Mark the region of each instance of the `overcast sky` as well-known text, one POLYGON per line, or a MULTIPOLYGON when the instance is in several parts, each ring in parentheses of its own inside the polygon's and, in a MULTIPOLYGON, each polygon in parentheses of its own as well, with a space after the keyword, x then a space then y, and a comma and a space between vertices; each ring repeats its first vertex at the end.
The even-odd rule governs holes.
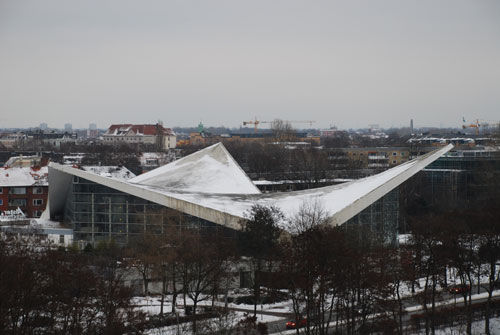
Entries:
POLYGON ((68 121, 75 127, 85 127, 94 121, 101 129, 118 122, 151 123, 161 120, 168 126, 195 126, 200 121, 209 126, 240 126, 242 121, 257 118, 264 121, 279 118, 291 120, 315 120, 318 128, 333 124, 342 128, 361 127, 376 123, 384 127, 408 125, 412 117, 416 125, 459 126, 463 116, 467 119, 499 120, 500 116, 500 0, 368 0, 364 1, 226 0, 161 0, 157 1, 99 0, 70 1, 66 0, 0 0, 0 127, 37 126, 41 121, 58 128, 68 121))

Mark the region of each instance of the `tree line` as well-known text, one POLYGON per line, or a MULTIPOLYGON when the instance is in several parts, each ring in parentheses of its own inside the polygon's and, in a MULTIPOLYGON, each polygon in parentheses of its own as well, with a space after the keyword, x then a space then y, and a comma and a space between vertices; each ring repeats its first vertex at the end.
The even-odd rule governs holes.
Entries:
MULTIPOLYGON (((318 202, 303 203, 296 216, 286 219, 278 208, 255 206, 248 213, 241 232, 235 239, 216 232, 205 232, 195 227, 172 226, 159 235, 140 235, 123 249, 108 243, 94 248, 58 250, 38 244, 6 239, 0 242, 0 332, 8 334, 30 334, 34 333, 65 334, 103 333, 107 334, 140 333, 149 326, 146 317, 133 304, 133 289, 126 284, 131 271, 143 278, 142 294, 150 294, 152 284, 159 286, 160 303, 159 324, 175 324, 177 301, 191 314, 181 321, 191 321, 193 333, 211 333, 199 323, 200 318, 224 314, 229 301, 228 291, 238 285, 236 275, 241 267, 247 267, 252 275, 250 302, 254 304, 253 314, 257 316, 257 306, 273 296, 290 300, 295 320, 308 319, 301 332, 307 334, 365 334, 376 330, 383 333, 402 334, 418 329, 432 335, 441 325, 463 324, 468 334, 472 333, 472 323, 478 315, 472 297, 480 289, 488 294, 481 311, 485 333, 491 333, 489 320, 499 310, 492 291, 499 288, 500 236, 499 208, 497 203, 487 203, 477 210, 454 210, 441 213, 427 213, 414 218, 410 224, 411 237, 399 247, 386 246, 378 234, 362 227, 330 226, 327 221, 327 214, 318 202), (464 300, 449 308, 445 319, 439 301, 450 299, 449 288, 467 288, 456 292, 464 300), (406 308, 410 305, 420 306, 421 312, 411 316, 406 308), (169 311, 165 308, 167 300, 170 304, 169 311), (212 307, 208 315, 206 306, 212 307)), ((251 322, 255 332, 265 333, 265 328, 251 322)))
POLYGON ((169 302, 181 297, 185 308, 192 303, 193 314, 198 313, 199 302, 208 300, 216 308, 215 302, 227 301, 228 288, 235 286, 235 270, 244 264, 252 272, 251 297, 247 302, 254 303, 253 314, 257 316, 257 306, 273 297, 285 295, 292 302, 294 318, 309 320, 301 332, 307 334, 367 334, 375 329, 390 334, 404 334, 411 330, 419 329, 433 335, 440 325, 463 324, 468 334, 472 333, 471 326, 477 315, 472 296, 480 290, 487 292, 487 301, 482 306, 481 317, 485 323, 485 333, 490 334, 489 320, 498 308, 492 292, 500 286, 499 272, 500 250, 500 223, 498 217, 498 205, 491 201, 475 211, 454 209, 440 213, 428 213, 417 216, 410 222, 411 235, 406 242, 398 247, 385 245, 379 234, 364 227, 352 226, 333 227, 328 224, 327 214, 319 203, 304 203, 295 217, 286 220, 281 210, 274 207, 254 206, 243 223, 243 230, 235 240, 201 234, 196 231, 169 232, 155 242, 150 237, 143 241, 148 246, 137 244, 130 249, 139 272, 144 274, 144 294, 148 293, 148 282, 160 279, 162 300, 170 294, 169 302), (439 300, 451 299, 450 288, 470 287, 456 292, 464 301, 447 310, 448 320, 443 317, 443 309, 438 306, 439 300), (405 308, 410 305, 420 306, 422 311, 412 316, 405 308))
POLYGON ((55 249, 51 246, 37 239, 29 241, 5 237, 0 240, 0 334, 107 334, 142 333, 145 323, 144 314, 136 310, 132 303, 132 290, 125 286, 123 281, 124 269, 123 264, 117 254, 104 249, 98 250, 92 255, 74 250, 63 251, 55 249))

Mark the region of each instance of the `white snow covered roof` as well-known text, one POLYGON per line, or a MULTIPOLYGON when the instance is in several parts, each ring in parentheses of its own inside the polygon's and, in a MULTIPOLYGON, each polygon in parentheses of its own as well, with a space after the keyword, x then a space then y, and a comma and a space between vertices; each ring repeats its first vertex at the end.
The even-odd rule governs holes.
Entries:
MULTIPOLYGON (((447 152, 454 146, 446 146, 373 176, 337 185, 300 191, 267 194, 244 192, 236 194, 232 186, 233 181, 242 182, 239 187, 251 192, 251 188, 244 187, 243 179, 250 181, 243 171, 239 170, 244 177, 237 173, 233 165, 240 169, 221 144, 216 144, 177 161, 182 164, 169 164, 127 181, 105 178, 88 172, 52 163, 48 166, 54 170, 54 180, 60 173, 75 175, 109 187, 209 221, 235 229, 241 229, 241 221, 254 204, 278 206, 288 218, 294 217, 303 203, 317 201, 327 213, 331 225, 338 225, 347 221, 447 152), (224 173, 218 173, 217 168, 228 172, 227 182, 224 173), (218 177, 210 178, 209 173, 214 174, 218 177), (184 175, 188 180, 183 180, 184 175)), ((51 201, 51 213, 60 209, 64 201, 51 201)))
POLYGON ((133 178, 137 176, 125 167, 121 166, 81 166, 81 169, 102 176, 115 179, 128 180, 133 178))
POLYGON ((131 183, 155 187, 167 190, 189 192, 198 192, 214 194, 260 194, 259 190, 240 167, 221 143, 217 143, 178 160, 138 176, 130 180, 131 183))
POLYGON ((24 167, 0 168, 0 187, 11 187, 44 186, 48 186, 48 170, 47 166, 39 168, 24 167))

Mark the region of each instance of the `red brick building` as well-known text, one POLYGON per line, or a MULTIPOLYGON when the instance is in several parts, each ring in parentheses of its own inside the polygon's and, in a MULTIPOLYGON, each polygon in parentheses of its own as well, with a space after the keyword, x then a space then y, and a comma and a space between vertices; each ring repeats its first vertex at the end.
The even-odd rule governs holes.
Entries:
POLYGON ((10 168, 0 168, 0 211, 13 210, 20 208, 28 218, 40 217, 46 207, 48 196, 48 171, 47 167, 16 167, 10 168))

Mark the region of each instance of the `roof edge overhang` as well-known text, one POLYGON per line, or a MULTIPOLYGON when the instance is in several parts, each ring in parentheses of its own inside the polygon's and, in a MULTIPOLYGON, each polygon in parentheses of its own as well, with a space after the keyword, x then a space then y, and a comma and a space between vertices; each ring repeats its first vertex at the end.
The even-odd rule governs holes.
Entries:
POLYGON ((417 162, 411 161, 403 164, 408 164, 414 162, 414 165, 403 172, 395 176, 387 182, 371 191, 342 209, 329 218, 329 224, 336 226, 344 223, 362 211, 407 180, 446 153, 452 149, 454 145, 450 144, 440 149, 435 150, 415 159, 417 162))

